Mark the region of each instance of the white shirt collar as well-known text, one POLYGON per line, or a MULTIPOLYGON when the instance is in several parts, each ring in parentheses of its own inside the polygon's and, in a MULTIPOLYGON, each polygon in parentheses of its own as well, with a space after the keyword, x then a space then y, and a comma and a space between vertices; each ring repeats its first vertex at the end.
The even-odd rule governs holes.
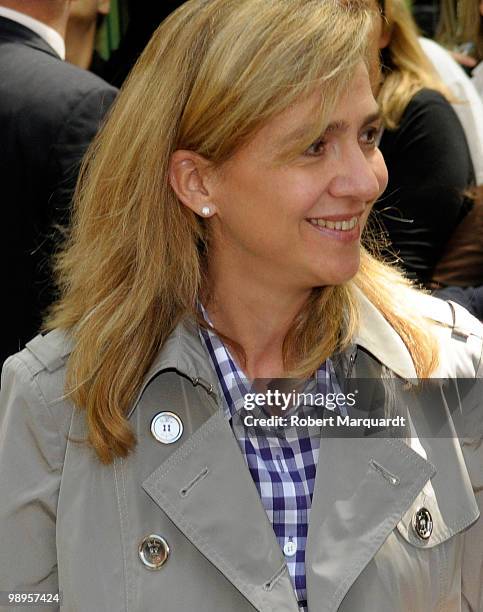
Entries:
POLYGON ((65 42, 61 35, 55 30, 46 24, 25 14, 2 6, 0 9, 0 16, 1 16, 16 22, 26 27, 34 32, 47 42, 60 57, 63 61, 65 58, 65 42))

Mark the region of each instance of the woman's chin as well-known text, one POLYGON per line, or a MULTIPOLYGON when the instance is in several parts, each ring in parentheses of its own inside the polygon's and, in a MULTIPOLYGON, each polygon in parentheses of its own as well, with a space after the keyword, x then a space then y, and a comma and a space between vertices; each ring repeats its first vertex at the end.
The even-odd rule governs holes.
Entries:
POLYGON ((360 260, 358 257, 356 261, 352 262, 348 266, 349 262, 344 262, 345 265, 330 270, 324 269, 322 274, 318 273, 318 282, 317 286, 333 286, 345 284, 354 278, 358 272, 360 267, 360 260))

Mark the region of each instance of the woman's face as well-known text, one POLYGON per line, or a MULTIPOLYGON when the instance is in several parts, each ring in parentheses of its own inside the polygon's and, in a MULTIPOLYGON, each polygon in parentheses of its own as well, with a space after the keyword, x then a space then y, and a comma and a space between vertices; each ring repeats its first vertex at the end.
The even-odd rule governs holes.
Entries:
POLYGON ((302 289, 344 283, 356 274, 360 259, 360 236, 374 201, 384 190, 387 183, 387 169, 376 142, 380 124, 377 105, 372 93, 367 70, 361 62, 347 90, 338 103, 326 132, 305 151, 301 151, 293 161, 280 163, 284 153, 311 122, 317 95, 298 103, 269 122, 222 167, 214 183, 213 199, 217 213, 210 221, 213 225, 213 256, 218 270, 226 266, 233 271, 241 267, 269 283, 302 289))

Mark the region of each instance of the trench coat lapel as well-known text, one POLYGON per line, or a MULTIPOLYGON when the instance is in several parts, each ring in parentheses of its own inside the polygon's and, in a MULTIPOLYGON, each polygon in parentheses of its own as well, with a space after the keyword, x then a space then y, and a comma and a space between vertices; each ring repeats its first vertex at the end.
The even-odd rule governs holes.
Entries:
MULTIPOLYGON (((143 488, 191 542, 247 599, 260 612, 278 611, 282 612, 298 612, 298 606, 285 561, 256 488, 231 429, 229 422, 222 411, 212 406, 210 416, 156 469, 142 483, 143 488)), ((206 405, 214 404, 207 395, 206 405)))
POLYGON ((188 383, 180 410, 185 410, 185 424, 190 430, 185 441, 142 481, 142 485, 145 491, 192 543, 247 599, 259 612, 298 612, 298 606, 285 560, 240 449, 216 396, 217 379, 209 364, 207 355, 201 344, 196 327, 188 320, 177 326, 151 367, 128 416, 138 409, 143 413, 142 396, 151 384, 157 385, 163 371, 176 371, 193 384, 193 389, 188 383), (196 414, 196 422, 192 417, 193 409, 196 414))
MULTIPOLYGON (((360 428, 358 437, 323 437, 321 441, 306 548, 306 576, 309 608, 322 612, 337 611, 344 596, 367 564, 376 553, 427 482, 436 472, 435 467, 400 438, 364 436, 364 428, 360 428)), ((359 347, 350 351, 336 363, 337 378, 346 394, 355 382, 355 378, 364 380, 357 417, 381 417, 381 364, 367 352, 359 347), (351 363, 356 362, 352 372, 348 372, 349 354, 351 363)), ((397 366, 411 376, 411 367, 403 357, 397 366)))
POLYGON ((309 608, 322 612, 335 611, 353 583, 384 542, 435 470, 431 463, 421 457, 401 440, 377 438, 339 439, 330 438, 322 440, 307 541, 306 558, 306 573, 309 608))

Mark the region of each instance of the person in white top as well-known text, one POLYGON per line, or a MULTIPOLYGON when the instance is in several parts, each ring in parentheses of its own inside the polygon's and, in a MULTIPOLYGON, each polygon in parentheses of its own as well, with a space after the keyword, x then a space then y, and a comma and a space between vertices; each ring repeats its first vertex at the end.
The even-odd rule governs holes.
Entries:
MULTIPOLYGON (((425 53, 434 66, 440 77, 454 95, 457 101, 453 107, 463 127, 470 151, 475 172, 476 180, 478 185, 483 185, 483 103, 472 81, 447 50, 432 40, 425 38, 419 38, 421 45, 425 53)), ((483 73, 481 77, 483 88, 483 73)))

